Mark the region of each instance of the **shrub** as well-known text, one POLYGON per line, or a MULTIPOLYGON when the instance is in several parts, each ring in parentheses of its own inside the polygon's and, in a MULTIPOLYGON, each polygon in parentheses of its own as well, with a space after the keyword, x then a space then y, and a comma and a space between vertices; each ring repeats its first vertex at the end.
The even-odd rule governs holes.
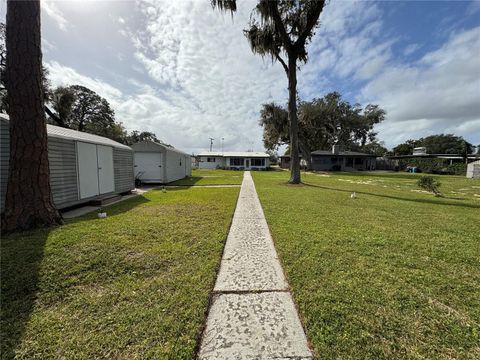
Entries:
POLYGON ((458 175, 466 175, 467 168, 467 164, 463 163, 453 163, 455 164, 448 165, 447 168, 449 174, 458 175))
POLYGON ((441 194, 439 190, 440 184, 441 186, 440 182, 433 177, 431 176, 423 176, 418 180, 417 184, 419 187, 427 191, 431 192, 435 194, 435 196, 440 196, 441 194))

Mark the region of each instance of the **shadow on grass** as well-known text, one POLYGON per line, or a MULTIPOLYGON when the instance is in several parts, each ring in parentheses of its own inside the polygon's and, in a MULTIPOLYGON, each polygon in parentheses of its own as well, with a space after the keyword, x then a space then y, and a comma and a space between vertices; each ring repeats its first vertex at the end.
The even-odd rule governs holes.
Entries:
MULTIPOLYGON (((355 190, 340 189, 324 186, 314 184, 302 183, 302 185, 308 187, 312 187, 341 192, 350 193, 355 192, 356 194, 360 194, 392 199, 397 200, 413 202, 441 205, 461 207, 474 208, 480 208, 480 205, 471 204, 465 203, 461 203, 449 201, 444 201, 449 198, 444 197, 440 198, 436 198, 439 200, 429 199, 408 198, 390 195, 385 195, 355 190)), ((450 198, 450 200, 464 201, 467 199, 462 199, 456 198, 454 199, 450 198)))
POLYGON ((2 237, 1 246, 1 258, 0 262, 1 272, 1 292, 0 296, 1 308, 0 334, 1 338, 1 359, 10 359, 15 357, 15 351, 19 344, 34 307, 38 292, 39 272, 44 252, 44 247, 51 229, 40 229, 35 231, 14 234, 2 237))
MULTIPOLYGON (((0 265, 1 273, 1 291, 0 296, 1 310, 0 327, 1 359, 11 359, 15 357, 15 352, 22 340, 23 335, 33 312, 39 288, 41 266, 44 255, 44 251, 50 232, 53 228, 45 228, 27 232, 16 233, 6 236, 2 236, 1 243, 0 265)), ((140 195, 110 206, 105 207, 109 217, 112 217, 123 214, 142 204, 149 202, 150 200, 140 195)), ((97 211, 93 212, 77 218, 66 220, 66 225, 93 220, 97 217, 97 211)))
POLYGON ((193 186, 197 183, 203 179, 203 177, 199 176, 190 176, 192 177, 187 177, 183 179, 178 180, 167 184, 166 186, 193 186))
MULTIPOLYGON (((142 195, 139 195, 134 197, 120 202, 115 204, 103 206, 103 210, 106 212, 108 217, 112 217, 123 214, 129 211, 142 204, 150 202, 150 200, 142 195)), ((81 216, 65 220, 65 224, 70 224, 77 223, 85 221, 89 221, 97 217, 98 210, 93 210, 93 211, 81 216)))

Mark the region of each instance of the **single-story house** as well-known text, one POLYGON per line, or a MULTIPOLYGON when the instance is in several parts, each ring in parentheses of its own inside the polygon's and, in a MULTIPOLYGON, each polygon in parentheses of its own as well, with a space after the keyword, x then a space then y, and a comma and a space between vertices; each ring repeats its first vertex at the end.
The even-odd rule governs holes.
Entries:
MULTIPOLYGON (((48 148, 48 154, 50 170, 50 183, 54 204, 60 209, 95 200, 107 198, 117 194, 126 193, 135 188, 133 169, 133 150, 129 147, 107 138, 47 124, 48 148)), ((8 178, 9 164, 9 116, 0 113, 0 206, 3 213, 8 178)))
POLYGON ((169 146, 151 141, 145 141, 136 143, 131 146, 134 152, 134 167, 135 177, 146 183, 168 183, 191 176, 191 167, 192 169, 191 155, 169 146))
POLYGON ((334 145, 331 151, 327 150, 318 150, 311 153, 312 161, 312 169, 320 171, 330 171, 334 170, 339 171, 374 170, 376 169, 376 157, 375 155, 358 152, 348 151, 343 151, 339 145, 334 145))
MULTIPOLYGON (((291 159, 290 155, 285 154, 285 155, 279 157, 280 159, 280 160, 279 164, 280 168, 289 169, 290 167, 291 159)), ((301 165, 304 165, 304 162, 302 161, 302 157, 300 154, 299 157, 301 161, 301 165)))
POLYGON ((476 179, 480 179, 480 160, 478 160, 473 162, 472 162, 467 165, 467 170, 466 177, 469 178, 476 179))
POLYGON ((269 161, 270 157, 267 153, 261 152, 201 152, 197 156, 198 167, 202 169, 225 169, 248 170, 266 170, 270 165, 269 161))

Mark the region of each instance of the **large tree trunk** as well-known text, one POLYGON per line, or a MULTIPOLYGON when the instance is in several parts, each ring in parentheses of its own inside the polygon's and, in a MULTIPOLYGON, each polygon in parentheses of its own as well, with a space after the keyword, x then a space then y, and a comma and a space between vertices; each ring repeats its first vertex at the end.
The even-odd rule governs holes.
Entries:
POLYGON ((289 96, 288 109, 288 113, 290 128, 290 146, 291 166, 290 164, 291 175, 289 183, 294 184, 298 184, 301 182, 299 153, 298 132, 298 126, 297 109, 296 96, 297 92, 296 89, 297 85, 296 70, 296 56, 289 54, 288 79, 289 96))
POLYGON ((4 216, 2 220, 2 231, 9 232, 16 230, 24 230, 40 226, 49 226, 61 223, 62 219, 53 203, 49 179, 49 167, 47 147, 47 137, 42 84, 42 62, 40 24, 40 0, 26 1, 9 0, 7 4, 7 32, 6 37, 7 59, 7 84, 10 118, 10 151, 9 174, 6 195, 4 216))

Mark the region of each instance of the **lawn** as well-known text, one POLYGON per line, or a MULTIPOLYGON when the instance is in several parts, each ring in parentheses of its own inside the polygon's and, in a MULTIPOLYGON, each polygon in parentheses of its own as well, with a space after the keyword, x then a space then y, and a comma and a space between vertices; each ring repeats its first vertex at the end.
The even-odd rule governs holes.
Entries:
POLYGON ((243 171, 227 170, 216 169, 212 170, 208 169, 192 169, 192 176, 170 183, 169 185, 195 186, 210 185, 241 185, 243 178, 243 171))
POLYGON ((202 330, 209 301, 239 189, 235 188, 192 188, 188 189, 169 189, 166 193, 156 190, 107 208, 107 219, 97 219, 93 213, 68 222, 64 226, 3 237, 1 244, 2 289, 1 294, 1 320, 2 358, 37 359, 90 359, 95 358, 134 359, 192 359, 202 330))
POLYGON ((417 191, 416 182, 420 175, 403 173, 307 174, 304 178, 305 185, 287 185, 288 172, 254 172, 253 176, 273 237, 311 343, 319 358, 368 359, 480 359, 480 182, 462 177, 440 176, 444 198, 417 191), (350 195, 354 190, 358 196, 355 200, 350 195))

